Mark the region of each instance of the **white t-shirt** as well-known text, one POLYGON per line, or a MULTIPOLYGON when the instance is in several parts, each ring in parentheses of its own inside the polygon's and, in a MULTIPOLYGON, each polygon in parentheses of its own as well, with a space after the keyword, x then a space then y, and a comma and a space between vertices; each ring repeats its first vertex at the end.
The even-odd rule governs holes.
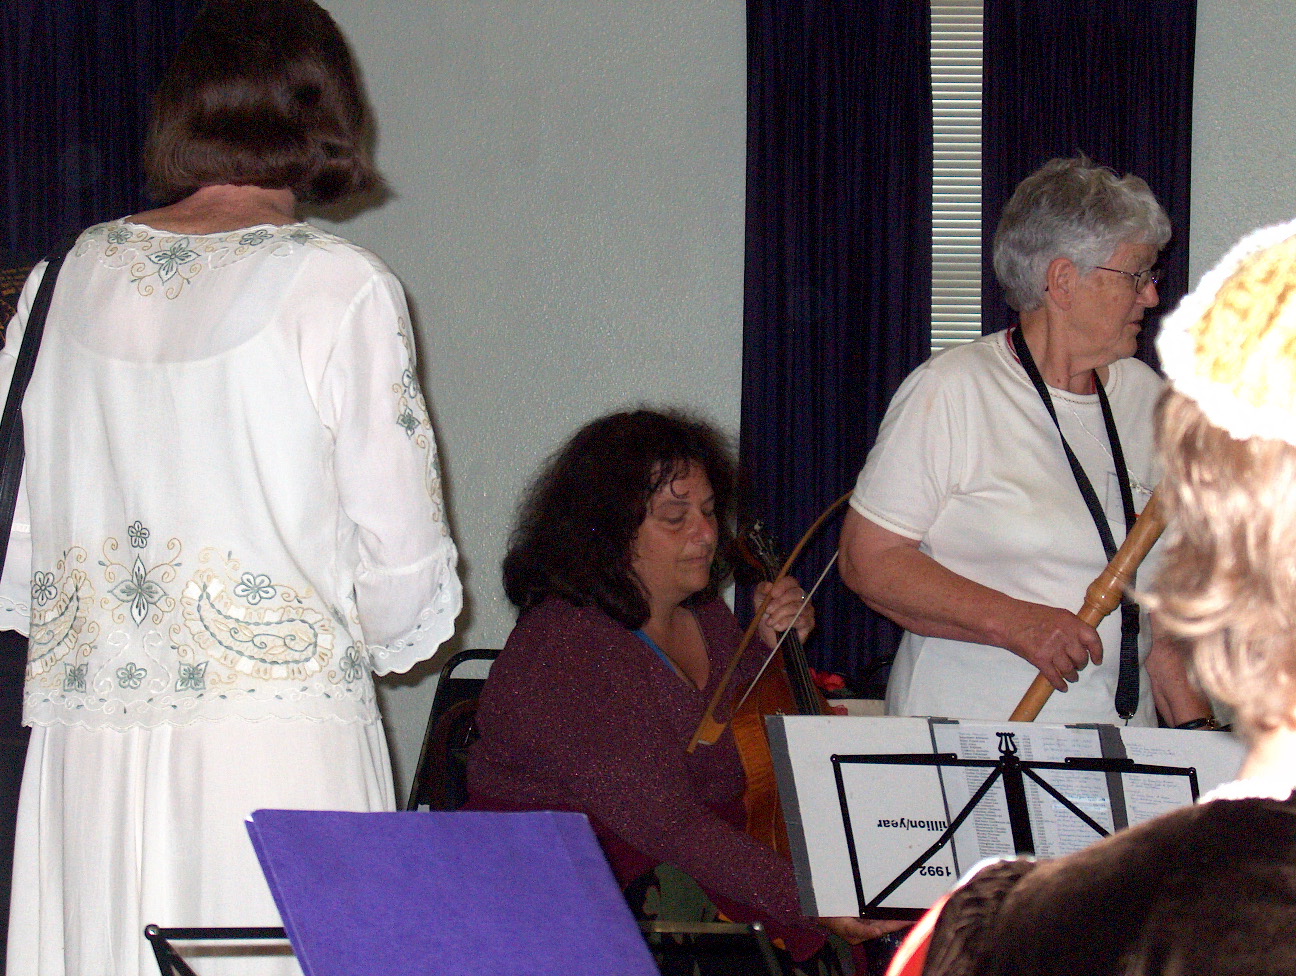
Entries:
MULTIPOLYGON (((118 220, 84 232, 63 266, 24 409, 27 463, 0 593, 0 627, 30 631, 24 722, 121 728, 227 717, 283 717, 371 721, 377 716, 370 671, 406 670, 449 637, 461 603, 455 548, 446 530, 432 425, 415 376, 414 348, 402 286, 373 254, 306 224, 253 227, 225 234, 177 235, 118 220)), ((0 359, 0 395, 6 390, 39 279, 39 268, 27 284, 0 359)))
MULTIPOLYGON (((1095 526, 1074 479, 1057 432, 1032 383, 1000 332, 936 356, 910 374, 895 394, 850 501, 859 514, 901 536, 920 541, 920 549, 951 571, 1020 599, 1076 611, 1082 606, 1085 590, 1109 562, 1095 526)), ((890 714, 1006 720, 1038 672, 1027 661, 1000 647, 906 633, 902 639, 888 685, 887 707, 890 714)), ((1135 509, 1141 511, 1160 476, 1154 461, 1152 413, 1163 383, 1143 362, 1127 358, 1111 365, 1106 386, 1133 488, 1135 509)), ((1062 431, 1086 472, 1104 509, 1117 547, 1126 535, 1119 488, 1098 397, 1050 389, 1062 431)), ((1098 628, 1105 649, 1102 666, 1089 665, 1065 694, 1054 692, 1038 719, 1045 722, 1120 722, 1113 703, 1119 669, 1120 611, 1110 614, 1098 628)), ((1142 672, 1139 710, 1131 724, 1156 724, 1147 674, 1142 672)), ((1141 567, 1136 583, 1145 585, 1155 573, 1155 549, 1141 567)), ((1152 639, 1147 614, 1143 614, 1139 654, 1145 658, 1152 639)))

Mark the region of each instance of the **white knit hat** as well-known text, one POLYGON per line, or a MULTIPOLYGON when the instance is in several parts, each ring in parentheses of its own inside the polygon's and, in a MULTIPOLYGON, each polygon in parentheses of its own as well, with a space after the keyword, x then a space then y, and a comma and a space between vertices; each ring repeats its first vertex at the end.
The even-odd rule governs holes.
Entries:
POLYGON ((1255 231, 1233 247, 1163 323, 1156 343, 1164 370, 1175 390, 1195 401, 1209 421, 1238 440, 1257 437, 1281 440, 1296 446, 1296 220, 1255 231))

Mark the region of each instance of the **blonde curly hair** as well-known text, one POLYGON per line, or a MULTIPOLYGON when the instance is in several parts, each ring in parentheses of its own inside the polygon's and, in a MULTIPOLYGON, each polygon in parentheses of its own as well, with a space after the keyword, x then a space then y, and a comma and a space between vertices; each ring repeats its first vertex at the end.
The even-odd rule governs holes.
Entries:
POLYGON ((1157 408, 1158 438, 1166 468, 1161 494, 1170 528, 1167 552, 1149 603, 1168 633, 1191 647, 1194 674, 1207 692, 1234 707, 1240 730, 1253 735, 1291 722, 1296 711, 1296 226, 1259 231, 1232 251, 1167 322, 1160 346, 1176 350, 1166 365, 1172 385, 1157 408))
POLYGON ((1239 730, 1250 734, 1275 728, 1290 720, 1296 705, 1296 448, 1280 440, 1257 438, 1238 440, 1211 423, 1192 399, 1168 390, 1158 408, 1159 436, 1167 467, 1160 494, 1170 529, 1169 545, 1154 590, 1147 599, 1166 633, 1191 647, 1194 674, 1207 693, 1234 707, 1239 730))

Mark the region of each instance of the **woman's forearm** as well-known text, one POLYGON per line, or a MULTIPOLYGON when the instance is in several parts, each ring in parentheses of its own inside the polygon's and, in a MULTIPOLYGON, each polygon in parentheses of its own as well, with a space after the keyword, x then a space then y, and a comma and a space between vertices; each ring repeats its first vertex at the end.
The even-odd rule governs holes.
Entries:
POLYGON ((1055 688, 1062 690, 1089 661, 1102 662, 1102 645, 1096 631, 1069 610, 1019 600, 953 572, 919 549, 917 542, 890 532, 851 509, 842 530, 839 566, 846 583, 866 604, 913 633, 929 636, 1000 646, 1024 658, 1046 675, 1055 688))
POLYGON ((885 615, 907 630, 923 635, 1002 646, 1006 646, 1007 630, 1002 620, 1012 614, 1012 605, 1018 602, 997 591, 951 571, 915 547, 899 546, 870 554, 856 562, 844 547, 840 559, 843 578, 869 607, 885 615))

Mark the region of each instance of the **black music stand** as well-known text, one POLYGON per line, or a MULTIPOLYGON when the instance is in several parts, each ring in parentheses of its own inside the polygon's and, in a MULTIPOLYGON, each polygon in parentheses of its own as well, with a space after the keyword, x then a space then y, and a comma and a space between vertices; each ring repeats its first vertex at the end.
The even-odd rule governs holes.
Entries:
POLYGON ((835 755, 831 756, 860 916, 882 919, 914 919, 922 913, 914 910, 882 908, 881 903, 950 842, 955 834, 998 780, 1003 782, 1014 849, 1019 856, 1036 853, 1024 782, 1030 779, 1102 838, 1110 833, 1052 785, 1035 773, 1036 769, 1105 773, 1110 775, 1141 774, 1187 777, 1193 801, 1199 796, 1196 768, 1141 764, 1127 758, 1068 758, 1062 762, 1024 760, 1019 757, 1014 732, 999 732, 999 759, 964 759, 953 753, 909 754, 835 755), (935 842, 870 899, 865 893, 842 768, 843 764, 925 766, 960 768, 984 768, 992 771, 935 842))
POLYGON ((151 944, 162 976, 199 976, 180 955, 172 945, 172 940, 187 942, 209 941, 214 942, 279 941, 287 942, 286 931, 281 927, 228 927, 162 928, 154 924, 148 924, 143 933, 151 944))
MULTIPOLYGON (((724 948, 719 941, 727 938, 735 940, 751 939, 757 950, 768 976, 780 976, 782 971, 762 923, 702 922, 645 920, 638 923, 654 955, 690 957, 698 952, 699 940, 710 940, 707 945, 708 952, 724 948)), ((150 923, 143 932, 153 948, 161 976, 200 976, 184 959, 171 943, 176 942, 289 941, 283 927, 217 927, 163 928, 150 923)))

